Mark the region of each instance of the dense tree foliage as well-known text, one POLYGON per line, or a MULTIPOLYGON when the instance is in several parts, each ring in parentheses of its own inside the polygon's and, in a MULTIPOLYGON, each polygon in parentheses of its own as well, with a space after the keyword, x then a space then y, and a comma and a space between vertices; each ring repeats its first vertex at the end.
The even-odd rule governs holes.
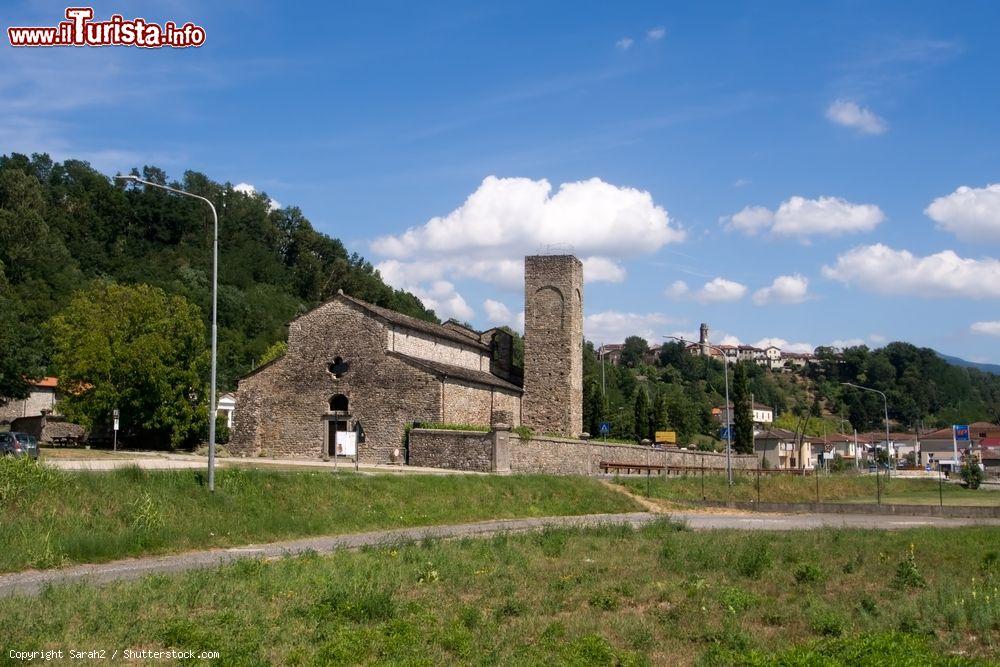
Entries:
MULTIPOLYGON (((735 408, 734 448, 750 452, 750 441, 738 435, 740 419, 752 423, 751 401, 774 407, 777 425, 815 435, 825 432, 878 429, 882 426, 883 408, 880 396, 843 387, 842 382, 852 382, 887 392, 890 418, 901 428, 914 428, 919 422, 925 429, 951 423, 999 419, 1000 377, 974 369, 952 366, 931 349, 921 349, 905 343, 892 343, 877 351, 858 346, 841 352, 820 347, 817 361, 801 370, 774 372, 750 362, 730 367, 731 393, 735 406, 746 405, 743 418, 735 408)), ((711 416, 711 406, 724 407, 724 370, 721 360, 691 355, 680 342, 664 344, 654 365, 642 362, 642 346, 633 342, 629 347, 635 354, 623 355, 621 365, 602 364, 590 342, 584 348, 584 428, 596 435, 600 421, 609 421, 613 438, 638 439, 653 430, 674 429, 681 444, 719 447, 719 421, 711 416)))
POLYGON ((735 452, 742 454, 750 454, 754 452, 753 431, 752 398, 749 385, 748 370, 749 362, 738 362, 735 366, 732 376, 732 388, 731 392, 733 428, 732 441, 735 452))
MULTIPOLYGON (((0 347, 0 393, 10 398, 24 392, 17 380, 25 374, 34 374, 52 363, 42 324, 68 304, 72 291, 94 279, 105 278, 124 284, 150 284, 196 305, 207 323, 210 313, 211 261, 211 218, 204 203, 151 188, 127 188, 79 161, 53 162, 47 155, 12 155, 0 157, 0 265, 6 278, 0 296, 4 319, 23 323, 23 332, 2 327, 14 343, 0 347)), ((180 181, 170 181, 162 170, 147 166, 137 173, 148 180, 181 188, 211 199, 218 209, 220 226, 219 387, 232 388, 236 378, 255 367, 274 343, 285 338, 287 322, 343 289, 347 294, 424 319, 436 319, 412 294, 389 288, 369 262, 345 249, 341 242, 316 231, 297 207, 272 210, 265 194, 249 195, 189 170, 180 181)))
POLYGON ((49 326, 53 348, 53 366, 66 393, 59 407, 69 418, 96 432, 109 432, 113 409, 120 409, 122 430, 127 439, 134 438, 146 445, 192 445, 208 427, 204 377, 209 364, 204 322, 198 308, 179 295, 169 296, 162 290, 148 285, 126 286, 107 281, 96 281, 87 289, 75 293, 67 307, 51 319, 49 326))

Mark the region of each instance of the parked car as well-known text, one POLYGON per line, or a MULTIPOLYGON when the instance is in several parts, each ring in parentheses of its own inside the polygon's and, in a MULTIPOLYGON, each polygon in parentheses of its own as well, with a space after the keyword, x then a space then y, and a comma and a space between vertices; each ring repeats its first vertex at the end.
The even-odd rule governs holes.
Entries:
POLYGON ((33 436, 20 432, 8 432, 4 433, 0 433, 0 456, 28 456, 37 460, 39 456, 39 449, 37 439, 33 436))

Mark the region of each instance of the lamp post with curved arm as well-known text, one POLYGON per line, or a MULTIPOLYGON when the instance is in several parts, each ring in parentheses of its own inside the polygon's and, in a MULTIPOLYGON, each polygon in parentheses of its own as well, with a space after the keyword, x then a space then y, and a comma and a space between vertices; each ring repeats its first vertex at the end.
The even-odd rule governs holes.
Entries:
MULTIPOLYGON (((731 486, 733 482, 731 461, 732 441, 732 430, 733 426, 731 412, 731 405, 729 395, 728 358, 723 350, 716 346, 706 343, 698 343, 701 345, 717 351, 722 355, 724 363, 725 390, 726 410, 726 432, 727 438, 726 459, 727 483, 731 486)), ((674 336, 664 337, 684 344, 690 342, 680 337, 674 336)))
MULTIPOLYGON (((886 440, 885 441, 887 453, 887 461, 892 462, 888 455, 888 449, 890 445, 890 438, 889 423, 887 405, 887 398, 885 393, 876 389, 862 386, 848 382, 841 382, 842 385, 851 387, 856 389, 879 394, 883 398, 884 406, 884 416, 886 440)), ((876 467, 877 493, 877 501, 880 505, 880 488, 878 464, 877 447, 876 445, 875 459, 876 467)))
POLYGON ((217 302, 218 280, 218 218, 215 206, 210 200, 205 197, 185 191, 145 180, 133 175, 117 175, 116 180, 129 181, 147 186, 164 190, 203 201, 208 205, 211 211, 213 220, 213 265, 212 288, 211 365, 209 419, 208 487, 210 491, 214 491, 215 471, 215 439, 217 352, 217 302))

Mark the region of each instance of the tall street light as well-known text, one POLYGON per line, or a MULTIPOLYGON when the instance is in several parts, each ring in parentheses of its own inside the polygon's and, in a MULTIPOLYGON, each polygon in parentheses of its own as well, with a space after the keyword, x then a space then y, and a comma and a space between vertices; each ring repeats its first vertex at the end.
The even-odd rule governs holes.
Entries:
MULTIPOLYGON (((726 429, 727 441, 726 456, 727 484, 732 485, 733 481, 731 461, 732 441, 732 430, 733 426, 731 412, 731 405, 729 397, 728 358, 724 351, 720 348, 707 343, 701 343, 699 344, 717 351, 722 355, 724 363, 726 414, 726 429)), ((674 336, 666 336, 665 338, 679 342, 686 345, 689 342, 680 337, 674 336)))
POLYGON ((132 175, 117 175, 115 180, 129 181, 147 186, 164 190, 203 201, 209 206, 213 219, 213 256, 212 301, 211 352, 211 373, 209 419, 208 489, 214 492, 215 480, 215 458, 216 440, 215 436, 216 396, 217 348, 217 302, 218 280, 218 217, 214 204, 207 198, 182 190, 144 180, 132 175))
MULTIPOLYGON (((884 406, 884 416, 886 440, 885 439, 887 457, 887 461, 891 461, 888 455, 888 450, 890 446, 889 423, 887 405, 887 398, 884 392, 871 388, 858 385, 848 382, 841 382, 842 385, 865 391, 879 394, 883 398, 884 406)), ((875 458, 877 482, 877 493, 878 501, 880 504, 880 490, 877 449, 876 446, 875 458)))

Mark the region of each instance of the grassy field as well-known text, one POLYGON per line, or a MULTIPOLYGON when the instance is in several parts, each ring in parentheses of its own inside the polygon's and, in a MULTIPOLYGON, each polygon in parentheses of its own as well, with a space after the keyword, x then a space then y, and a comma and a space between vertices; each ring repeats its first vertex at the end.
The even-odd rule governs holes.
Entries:
MULTIPOLYGON (((733 486, 728 489, 723 475, 705 475, 704 479, 696 473, 688 476, 643 479, 622 477, 617 480, 635 493, 645 496, 648 487, 650 497, 671 500, 709 500, 756 501, 758 497, 756 476, 735 474, 733 486)), ((874 476, 856 475, 819 474, 819 502, 876 503, 876 480, 874 476)), ((760 475, 760 502, 817 502, 817 478, 813 476, 775 475, 760 475)), ((939 485, 936 480, 895 478, 887 480, 883 477, 881 481, 881 502, 885 504, 939 504, 939 485)), ((966 489, 956 484, 945 483, 941 491, 945 505, 1000 505, 1000 491, 983 488, 975 490, 966 489)))
POLYGON ((424 543, 269 561, 248 560, 217 570, 156 577, 99 588, 83 585, 53 587, 37 598, 0 600, 0 616, 5 620, 1 651, 54 648, 219 650, 223 664, 492 664, 649 665, 655 664, 746 665, 941 665, 996 664, 1000 656, 1000 528, 876 532, 836 530, 759 534, 723 531, 692 533, 664 521, 641 529, 548 530, 538 534, 424 543))
POLYGON ((38 466, 25 459, 0 460, 0 504, 3 508, 0 535, 0 571, 55 567, 71 563, 98 562, 130 556, 278 540, 304 536, 504 518, 633 511, 638 509, 631 500, 595 481, 581 478, 517 475, 511 476, 361 475, 326 472, 289 472, 239 468, 219 470, 214 495, 204 487, 204 471, 143 471, 135 467, 100 473, 71 473, 38 466))

